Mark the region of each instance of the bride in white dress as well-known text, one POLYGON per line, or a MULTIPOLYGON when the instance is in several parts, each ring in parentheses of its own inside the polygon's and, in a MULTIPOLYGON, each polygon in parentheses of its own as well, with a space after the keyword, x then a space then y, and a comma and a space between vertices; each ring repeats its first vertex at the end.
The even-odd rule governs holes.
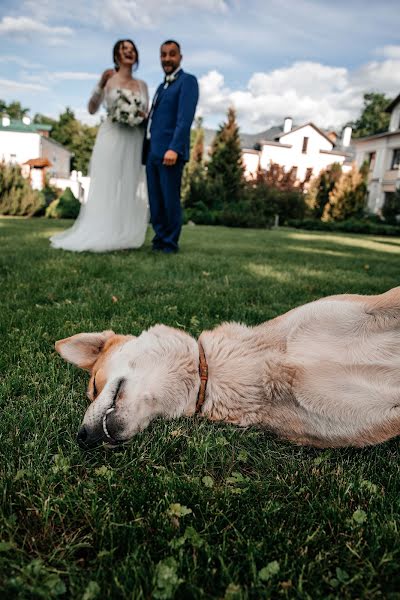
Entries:
POLYGON ((111 115, 115 114, 115 104, 121 93, 133 94, 139 110, 135 123, 144 119, 148 110, 148 92, 146 83, 132 77, 132 68, 138 65, 138 54, 135 44, 129 40, 121 40, 115 44, 113 54, 116 70, 108 70, 104 72, 89 102, 89 112, 93 115, 104 101, 108 114, 107 119, 100 125, 90 163, 90 187, 87 202, 81 206, 79 215, 73 226, 65 231, 50 238, 52 247, 73 251, 87 251, 100 252, 139 247, 143 244, 149 219, 148 210, 148 201, 145 168, 142 164, 142 147, 145 130, 141 125, 132 126, 112 120, 111 115))

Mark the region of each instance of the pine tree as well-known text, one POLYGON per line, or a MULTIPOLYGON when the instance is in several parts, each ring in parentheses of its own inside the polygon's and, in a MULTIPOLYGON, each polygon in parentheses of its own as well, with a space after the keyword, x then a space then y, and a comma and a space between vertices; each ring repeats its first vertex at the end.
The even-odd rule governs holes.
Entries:
POLYGON ((338 163, 334 163, 321 172, 311 183, 307 196, 307 204, 311 210, 312 216, 320 220, 324 213, 325 207, 329 201, 330 195, 342 174, 342 166, 338 163))
POLYGON ((208 200, 209 204, 209 208, 220 208, 226 204, 238 202, 242 194, 244 182, 244 171, 238 126, 236 120, 235 110, 230 106, 227 115, 227 122, 222 124, 217 132, 212 145, 211 156, 207 169, 207 178, 211 188, 215 191, 211 193, 208 200))
POLYGON ((339 221, 351 218, 359 218, 363 216, 364 212, 367 189, 367 170, 364 164, 360 170, 354 165, 349 173, 343 173, 329 196, 329 202, 326 204, 322 218, 323 221, 339 221))

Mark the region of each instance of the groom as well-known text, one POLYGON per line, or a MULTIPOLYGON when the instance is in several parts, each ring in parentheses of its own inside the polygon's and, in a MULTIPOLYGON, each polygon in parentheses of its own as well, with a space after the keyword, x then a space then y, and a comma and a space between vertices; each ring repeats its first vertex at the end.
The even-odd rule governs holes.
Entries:
POLYGON ((189 160, 190 144, 190 130, 193 120, 199 95, 198 82, 194 76, 184 72, 181 67, 182 56, 180 46, 176 41, 168 40, 162 44, 160 51, 161 64, 165 74, 164 82, 160 84, 154 97, 148 120, 144 152, 146 167, 151 219, 155 235, 152 241, 153 250, 168 253, 177 252, 182 220, 180 196, 182 174, 185 162, 189 160))

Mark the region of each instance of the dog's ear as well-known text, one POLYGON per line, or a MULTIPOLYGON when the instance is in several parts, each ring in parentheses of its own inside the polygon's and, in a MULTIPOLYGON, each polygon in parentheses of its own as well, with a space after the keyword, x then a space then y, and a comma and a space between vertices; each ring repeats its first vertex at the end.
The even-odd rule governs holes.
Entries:
POLYGON ((71 337, 60 340, 55 343, 55 349, 65 360, 83 369, 90 371, 97 359, 106 342, 116 334, 112 331, 105 331, 96 333, 85 333, 77 334, 71 337))

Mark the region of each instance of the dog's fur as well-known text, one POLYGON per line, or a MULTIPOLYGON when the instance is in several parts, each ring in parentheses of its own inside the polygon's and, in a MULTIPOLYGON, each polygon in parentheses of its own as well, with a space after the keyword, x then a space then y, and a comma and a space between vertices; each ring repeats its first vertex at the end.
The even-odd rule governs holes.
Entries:
MULTIPOLYGON (((210 419, 244 426, 263 425, 282 437, 297 443, 320 447, 361 446, 380 443, 400 434, 400 286, 378 296, 345 295, 331 296, 294 309, 268 322, 252 328, 236 323, 225 323, 211 331, 204 331, 200 337, 209 368, 206 396, 201 415, 210 419)), ((89 396, 92 402, 86 413, 83 424, 88 442, 107 440, 115 443, 127 440, 158 416, 169 418, 194 414, 200 382, 198 369, 199 355, 197 342, 185 332, 157 324, 137 337, 116 335, 112 332, 78 334, 56 343, 56 349, 66 360, 90 371, 89 396)))

